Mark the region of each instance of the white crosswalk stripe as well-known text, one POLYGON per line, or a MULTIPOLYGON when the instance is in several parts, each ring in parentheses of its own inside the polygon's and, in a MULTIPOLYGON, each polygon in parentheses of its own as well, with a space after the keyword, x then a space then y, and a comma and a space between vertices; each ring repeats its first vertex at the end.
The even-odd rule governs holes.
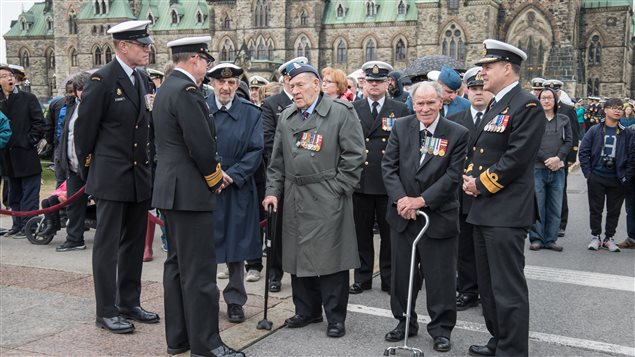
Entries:
POLYGON ((627 276, 598 273, 566 269, 537 266, 525 266, 525 275, 527 279, 537 280, 560 283, 572 284, 584 286, 618 290, 630 292, 635 292, 635 278, 627 276))

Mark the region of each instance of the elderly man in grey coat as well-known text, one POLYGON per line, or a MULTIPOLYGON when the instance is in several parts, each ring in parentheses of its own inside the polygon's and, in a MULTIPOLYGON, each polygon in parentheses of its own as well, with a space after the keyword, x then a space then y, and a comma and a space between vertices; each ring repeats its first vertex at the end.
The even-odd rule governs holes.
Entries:
POLYGON ((359 267, 359 261, 353 215, 352 194, 360 178, 365 156, 364 137, 360 123, 352 104, 328 98, 320 93, 320 79, 316 69, 307 64, 291 63, 288 70, 294 103, 282 112, 278 123, 271 160, 267 174, 266 196, 263 205, 266 209, 270 204, 276 209, 279 197, 284 196, 285 215, 283 221, 282 241, 283 253, 283 270, 291 274, 295 315, 285 321, 288 328, 296 328, 323 321, 322 312, 323 306, 328 322, 326 334, 330 337, 342 337, 345 333, 346 308, 348 300, 349 270, 359 267))

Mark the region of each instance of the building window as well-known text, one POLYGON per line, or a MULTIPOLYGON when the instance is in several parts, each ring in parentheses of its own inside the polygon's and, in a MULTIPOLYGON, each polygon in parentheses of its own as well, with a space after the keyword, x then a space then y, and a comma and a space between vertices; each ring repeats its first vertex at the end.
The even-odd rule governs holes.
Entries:
POLYGON ((94 11, 95 15, 99 15, 101 14, 100 10, 100 8, 101 10, 100 5, 98 0, 95 0, 94 5, 94 11))
POLYGON ((400 16, 404 16, 406 13, 406 6, 403 0, 400 0, 398 6, 397 11, 398 9, 398 15, 400 16))
POLYGON ((366 16, 369 17, 374 17, 376 14, 376 7, 374 1, 367 1, 366 4, 366 16))
POLYGON ((311 63, 310 52, 311 52, 309 40, 304 36, 303 35, 298 43, 297 50, 297 57, 302 56, 306 57, 309 61, 307 62, 311 63))
POLYGON ((48 31, 52 31, 53 29, 53 20, 50 18, 48 18, 47 21, 47 29, 48 31))
POLYGON ((54 70, 55 68, 55 59, 54 50, 50 48, 47 50, 46 57, 46 65, 47 69, 50 69, 54 70))
POLYGON ((451 24, 448 29, 444 32, 442 43, 442 54, 446 56, 450 57, 460 62, 464 62, 465 52, 465 42, 463 36, 463 32, 455 24, 451 24))
POLYGON ((591 37, 591 42, 589 46, 588 55, 588 66, 601 65, 601 58, 602 46, 600 42, 600 38, 598 34, 591 37))
POLYGON ((274 48, 273 41, 270 40, 269 43, 267 51, 267 57, 269 61, 273 61, 274 57, 274 48))
POLYGON ((152 44, 151 49, 149 56, 149 64, 156 64, 156 49, 154 45, 153 46, 152 44))
POLYGON ((197 25, 199 25, 203 24, 204 20, 204 18, 202 13, 199 9, 196 14, 196 17, 197 25))
POLYGON ((69 30, 69 34, 77 34, 77 24, 76 15, 73 9, 69 14, 68 22, 69 30))
POLYGON ((99 35, 103 35, 104 33, 104 27, 105 26, 101 25, 99 27, 99 35))
POLYGON ((30 60, 28 51, 25 49, 23 49, 20 53, 20 66, 27 68, 30 66, 30 60))
POLYGON ((171 24, 177 24, 179 19, 179 17, 176 11, 176 10, 173 9, 171 12, 171 24))
POLYGON ((233 62, 234 60, 235 53, 234 49, 234 45, 230 39, 226 38, 223 43, 223 46, 220 53, 220 61, 225 62, 230 61, 228 62, 233 62))
POLYGON ((27 20, 22 19, 20 22, 22 32, 23 31, 24 31, 28 29, 28 27, 26 21, 27 20))
POLYGON ((249 46, 248 53, 248 57, 250 58, 254 58, 255 54, 255 46, 253 42, 251 42, 249 46))
POLYGON ((71 66, 73 67, 77 67, 78 65, 78 58, 77 51, 73 48, 70 53, 71 66))
POLYGON ((303 10, 300 15, 300 25, 303 26, 307 26, 308 24, 308 16, 305 10, 303 10))
POLYGON ((448 0, 448 9, 451 10, 458 10, 459 6, 459 0, 448 0))
POLYGON ((336 63, 342 64, 347 62, 347 47, 345 41, 341 38, 337 45, 336 52, 336 63))
POLYGON ((102 14, 106 14, 107 13, 106 2, 103 0, 101 2, 101 12, 102 14))
POLYGON ((255 10, 255 28, 261 28, 269 26, 268 18, 268 14, 269 8, 266 0, 257 0, 255 10))
POLYGON ((600 82, 598 78, 596 78, 594 82, 594 87, 593 85, 594 92, 594 96, 599 96, 600 94, 599 87, 600 89, 600 82))
POLYGON ((524 78, 531 78, 535 77, 542 76, 543 69, 544 55, 544 47, 542 41, 539 39, 535 40, 532 36, 529 36, 527 40, 526 46, 521 45, 518 47, 524 49, 527 55, 527 59, 526 63, 522 66, 521 75, 524 78))
POLYGON ((365 54, 365 61, 369 61, 378 59, 377 58, 377 54, 375 41, 372 39, 368 39, 366 43, 365 54))
POLYGON ((343 18, 344 16, 344 9, 341 3, 337 7, 336 14, 337 12, 337 18, 343 18))
POLYGON ((264 60, 265 58, 265 46, 264 41, 261 37, 260 39, 257 47, 256 58, 258 60, 264 60))
POLYGON ((226 30, 230 30, 231 26, 231 20, 229 16, 230 15, 226 15, 224 19, 223 25, 223 29, 226 30))
POLYGON ((404 61, 406 58, 406 47, 404 42, 403 39, 399 39, 396 44, 395 47, 395 53, 394 57, 395 61, 404 61))
POLYGON ((108 63, 112 61, 112 51, 109 46, 107 46, 104 52, 105 56, 105 63, 108 63))
POLYGON ((92 30, 91 33, 92 35, 96 35, 97 33, 97 26, 92 26, 92 30))
POLYGON ((94 52, 93 59, 93 66, 101 66, 102 64, 102 53, 100 48, 96 48, 94 52))

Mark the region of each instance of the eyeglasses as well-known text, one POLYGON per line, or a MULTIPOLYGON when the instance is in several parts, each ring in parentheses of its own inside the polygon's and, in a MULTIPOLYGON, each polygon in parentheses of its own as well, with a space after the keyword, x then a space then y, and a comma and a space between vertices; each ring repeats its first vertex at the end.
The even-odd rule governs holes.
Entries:
POLYGON ((124 42, 138 46, 145 50, 151 48, 152 44, 144 44, 139 42, 133 41, 124 41, 124 42))
POLYGON ((610 106, 612 107, 607 107, 604 109, 609 109, 621 111, 625 109, 621 106, 610 106))
POLYGON ((11 73, 7 74, 5 74, 0 76, 1 79, 10 78, 15 78, 15 75, 11 73))
POLYGON ((206 63, 207 67, 210 67, 213 62, 213 60, 207 57, 201 56, 200 54, 196 54, 198 55, 192 56, 192 58, 197 57, 200 59, 204 60, 206 63))

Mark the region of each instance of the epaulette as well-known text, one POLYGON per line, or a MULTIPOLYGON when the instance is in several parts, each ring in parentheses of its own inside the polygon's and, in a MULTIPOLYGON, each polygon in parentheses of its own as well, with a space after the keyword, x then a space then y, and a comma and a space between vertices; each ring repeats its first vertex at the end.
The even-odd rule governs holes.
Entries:
POLYGON ((526 108, 535 107, 537 106, 537 103, 531 102, 526 104, 526 108))
POLYGON ((102 76, 98 74, 96 74, 96 73, 92 75, 90 79, 92 81, 100 81, 102 80, 102 76))

